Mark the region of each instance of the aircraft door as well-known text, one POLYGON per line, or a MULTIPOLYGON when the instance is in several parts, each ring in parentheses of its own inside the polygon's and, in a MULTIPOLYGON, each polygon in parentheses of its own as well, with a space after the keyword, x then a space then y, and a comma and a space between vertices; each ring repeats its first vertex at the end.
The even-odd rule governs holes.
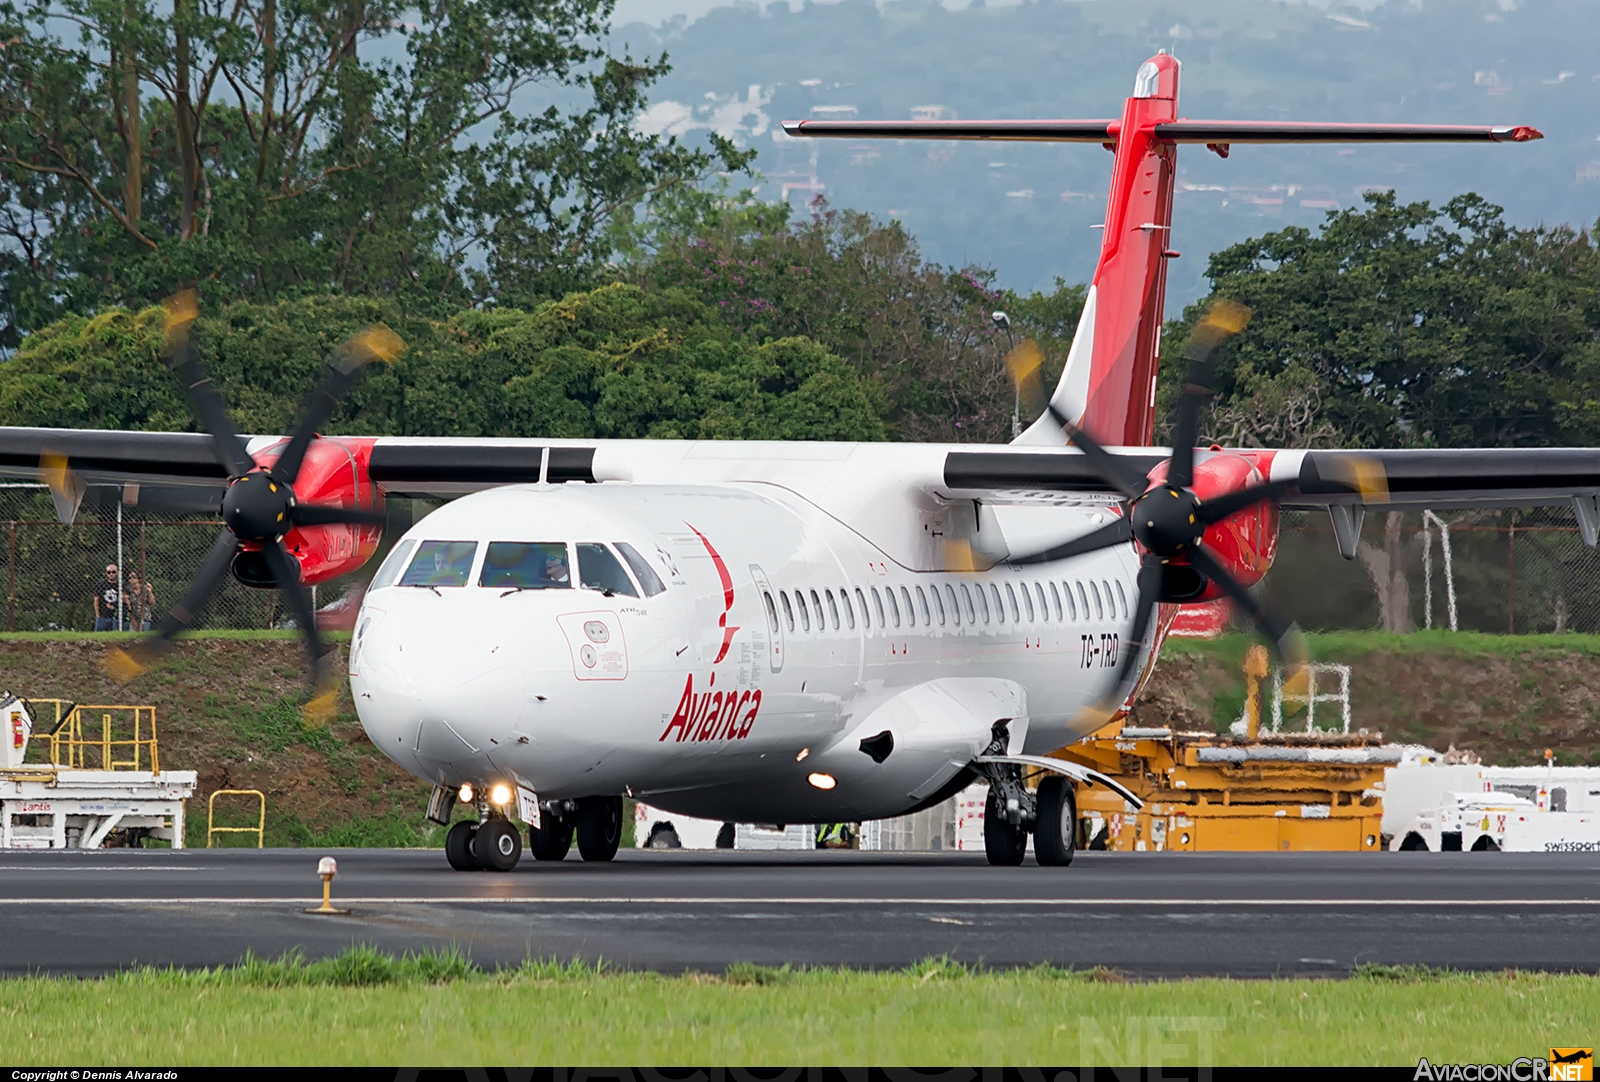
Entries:
POLYGON ((784 660, 784 638, 782 622, 777 609, 777 601, 763 570, 759 566, 752 564, 750 570, 760 596, 760 604, 763 610, 768 633, 769 647, 767 651, 767 662, 771 672, 776 673, 782 671, 784 660))

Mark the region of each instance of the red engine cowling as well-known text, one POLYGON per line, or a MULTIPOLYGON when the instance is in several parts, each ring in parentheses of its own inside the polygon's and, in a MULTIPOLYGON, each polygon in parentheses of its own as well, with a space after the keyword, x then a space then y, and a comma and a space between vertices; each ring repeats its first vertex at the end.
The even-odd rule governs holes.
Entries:
MULTIPOLYGON (((369 460, 374 441, 370 438, 321 437, 311 442, 293 486, 298 503, 383 510, 383 492, 370 479, 369 460)), ((376 552, 383 532, 378 525, 340 525, 294 526, 282 540, 286 550, 298 562, 303 585, 309 586, 357 571, 376 552)), ((259 546, 244 545, 233 563, 233 575, 247 586, 266 588, 275 585, 258 553, 259 546)), ((259 465, 270 468, 288 442, 286 438, 252 456, 259 465)))
MULTIPOLYGON (((1275 559, 1279 532, 1278 506, 1272 501, 1264 501, 1209 526, 1203 536, 1203 544, 1245 586, 1253 586, 1263 578, 1275 559)), ((1213 454, 1195 463, 1191 488, 1202 501, 1262 483, 1266 469, 1270 466, 1270 452, 1229 451, 1213 454)), ((1225 596, 1215 583, 1208 583, 1204 592, 1185 603, 1197 603, 1215 600, 1225 596)), ((1152 481, 1165 480, 1168 464, 1164 462, 1149 473, 1152 481)))

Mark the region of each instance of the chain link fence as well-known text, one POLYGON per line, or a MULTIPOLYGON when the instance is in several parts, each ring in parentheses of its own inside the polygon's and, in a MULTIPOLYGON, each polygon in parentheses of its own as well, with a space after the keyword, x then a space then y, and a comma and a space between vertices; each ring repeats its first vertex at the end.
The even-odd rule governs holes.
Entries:
MULTIPOLYGON (((1366 515, 1359 558, 1348 561, 1339 556, 1328 517, 1322 513, 1284 512, 1278 558, 1264 585, 1267 597, 1309 630, 1382 628, 1402 632, 1428 627, 1451 628, 1452 596, 1457 629, 1498 633, 1600 632, 1600 556, 1584 544, 1571 508, 1389 516, 1378 509, 1366 515)), ((107 625, 134 628, 144 609, 135 599, 135 574, 154 623, 176 602, 223 525, 216 518, 150 513, 111 502, 86 503, 71 527, 60 524, 47 488, 29 484, 0 484, 0 545, 4 545, 6 603, 0 626, 9 631, 94 630, 98 596, 103 614, 120 602, 107 625)), ((211 628, 267 628, 293 626, 276 592, 248 589, 229 577, 203 613, 197 626, 211 628)), ((356 574, 318 586, 318 600, 323 607, 368 581, 381 560, 383 549, 356 574)), ((383 548, 433 505, 391 500, 391 524, 383 548)))
MULTIPOLYGON (((35 484, 0 483, 0 546, 4 546, 5 608, 0 613, 0 627, 8 631, 95 630, 100 615, 100 629, 142 630, 156 625, 183 593, 223 526, 220 518, 144 511, 111 501, 86 501, 71 527, 60 524, 48 488, 35 484)), ((295 626, 276 591, 246 588, 229 575, 203 611, 196 627, 219 629, 269 629, 295 626)), ((318 585, 313 591, 320 606, 326 606, 369 581, 392 539, 410 525, 409 501, 393 501, 391 515, 398 529, 387 530, 384 547, 357 574, 318 585)))

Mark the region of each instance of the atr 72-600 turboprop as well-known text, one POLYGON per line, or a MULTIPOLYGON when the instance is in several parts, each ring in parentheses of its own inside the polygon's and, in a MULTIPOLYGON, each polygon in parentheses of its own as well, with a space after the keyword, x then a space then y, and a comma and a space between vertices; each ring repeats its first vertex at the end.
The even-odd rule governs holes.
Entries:
POLYGON ((844 822, 902 815, 942 800, 978 778, 990 782, 985 842, 992 863, 1020 863, 1031 834, 1039 864, 1068 864, 1076 846, 1075 787, 1118 783, 1045 754, 1086 734, 1133 696, 1179 603, 1229 597, 1289 654, 1293 632, 1248 592, 1273 562, 1279 506, 1327 508, 1344 555, 1352 555, 1366 505, 1395 509, 1571 503, 1591 546, 1599 524, 1600 453, 1584 449, 1341 452, 1193 449, 1208 351, 1244 319, 1235 307, 1218 306, 1192 336, 1194 370, 1169 451, 1150 447, 1177 145, 1197 142, 1224 156, 1237 144, 1276 142, 1523 142, 1540 137, 1532 128, 1201 121, 1177 116, 1179 62, 1161 54, 1141 65, 1119 120, 786 123, 793 137, 1067 141, 1105 144, 1115 155, 1100 260, 1065 368, 1040 418, 1011 445, 321 437, 317 432, 358 367, 397 348, 382 330, 347 342, 292 437, 239 437, 199 365, 183 300, 169 304, 168 350, 206 434, 0 429, 0 471, 47 479, 65 516, 93 485, 115 485, 123 502, 219 507, 225 526, 193 585, 156 635, 122 660, 132 674, 186 628, 224 575, 283 591, 319 665, 323 654, 303 587, 357 569, 377 550, 384 495, 459 496, 414 525, 395 545, 366 592, 349 651, 349 686, 363 725, 377 747, 434 788, 429 817, 447 823, 458 798, 478 813, 449 830, 446 856, 454 868, 508 870, 527 846, 541 861, 565 857, 575 836, 584 859, 610 860, 618 845, 624 794, 677 813, 741 822, 844 822))

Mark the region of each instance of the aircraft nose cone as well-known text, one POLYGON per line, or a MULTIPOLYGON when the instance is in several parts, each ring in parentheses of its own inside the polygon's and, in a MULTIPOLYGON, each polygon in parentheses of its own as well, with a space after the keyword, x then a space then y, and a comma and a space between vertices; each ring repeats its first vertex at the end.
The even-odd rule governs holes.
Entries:
POLYGON ((498 728, 516 724, 524 706, 525 676, 511 651, 494 638, 462 629, 452 621, 411 623, 403 629, 391 619, 375 626, 365 637, 358 659, 365 694, 393 727, 415 733, 419 722, 445 722, 472 745, 479 742, 469 734, 485 730, 490 723, 498 728))

